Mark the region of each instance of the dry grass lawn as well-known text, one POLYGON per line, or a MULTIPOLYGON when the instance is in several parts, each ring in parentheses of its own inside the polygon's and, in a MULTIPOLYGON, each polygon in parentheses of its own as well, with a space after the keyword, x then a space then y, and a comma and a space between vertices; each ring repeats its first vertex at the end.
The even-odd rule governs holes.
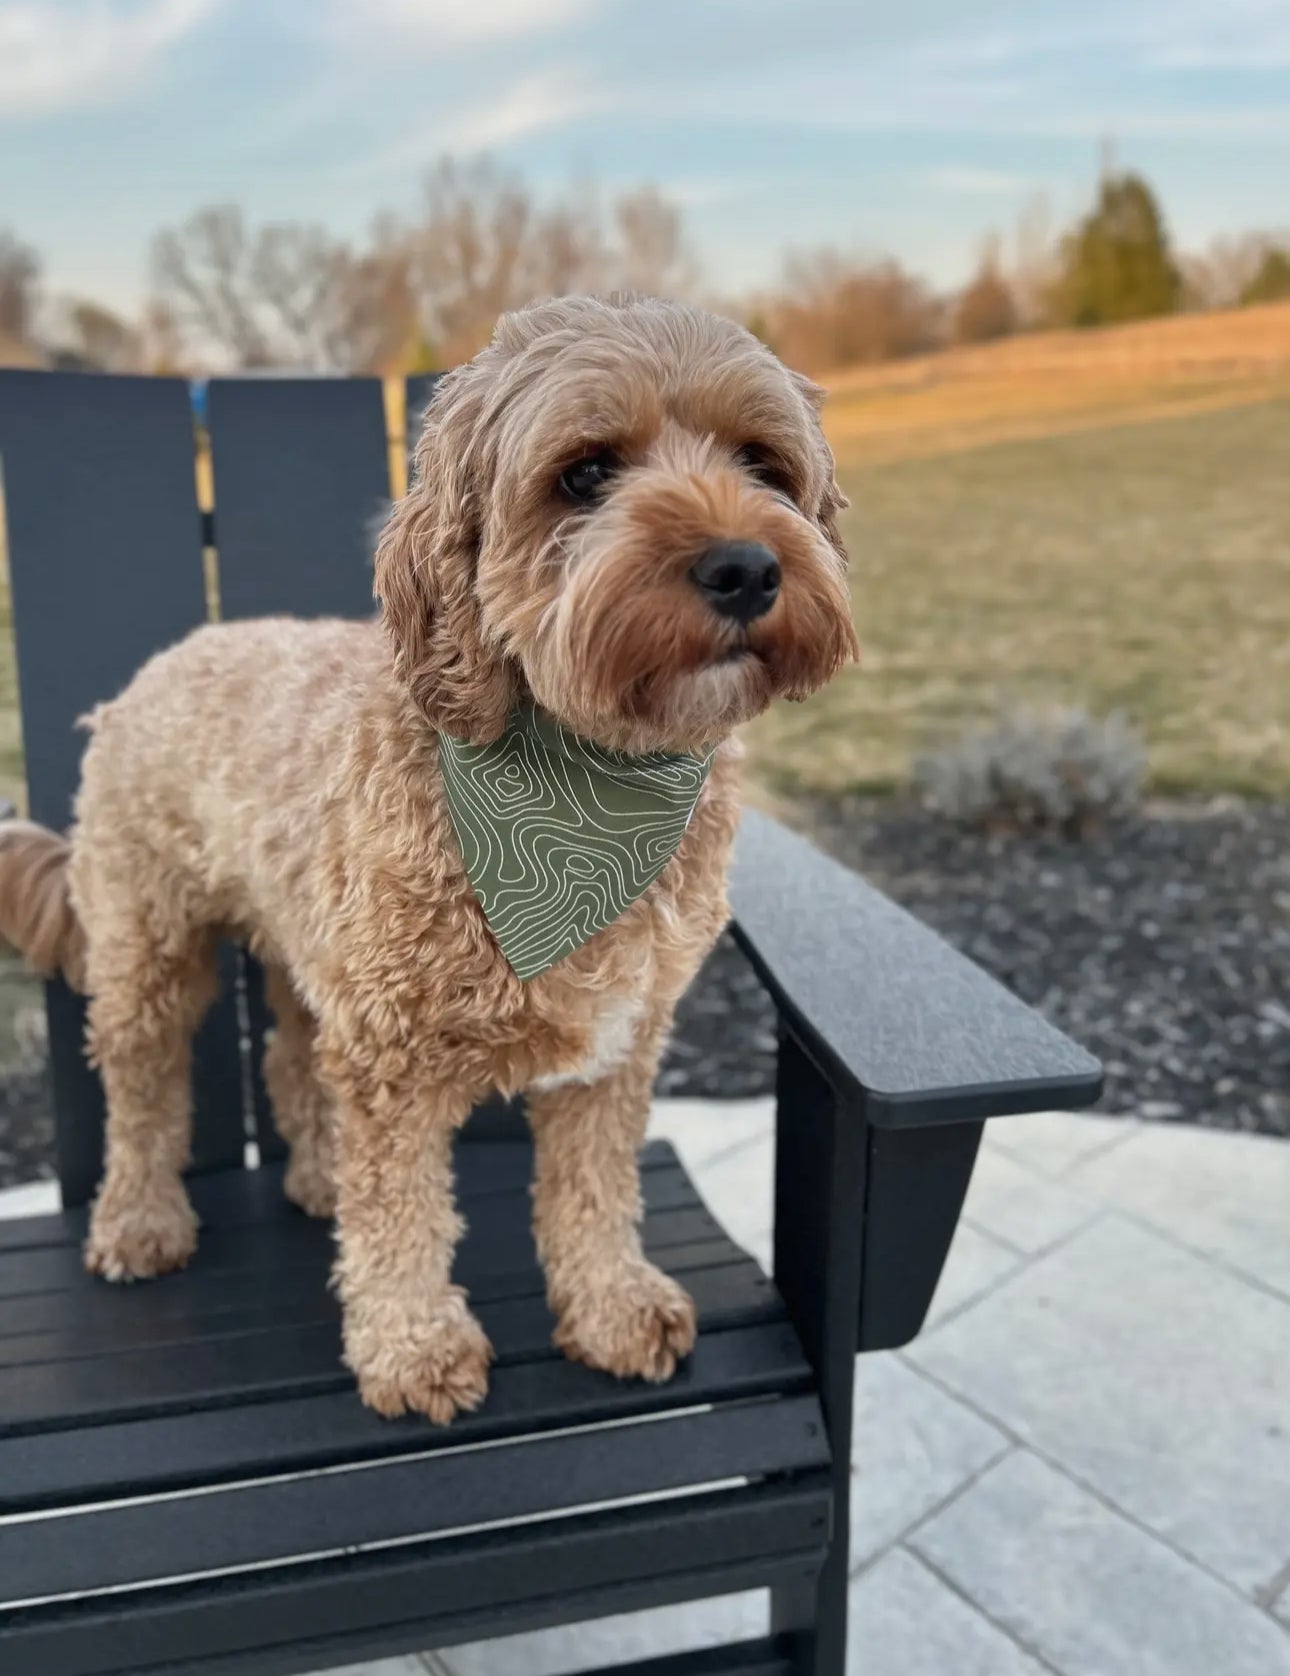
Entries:
POLYGON ((1068 331, 1026 335, 992 345, 965 348, 841 374, 829 382, 828 427, 839 458, 850 465, 976 448, 992 442, 1058 434, 1243 405, 1290 393, 1290 304, 1198 316, 1181 316, 1092 332, 1068 331))
POLYGON ((844 469, 853 505, 846 522, 864 663, 810 703, 776 710, 753 730, 754 764, 767 783, 784 792, 896 787, 906 779, 911 757, 1009 700, 1060 701, 1127 711, 1147 735, 1154 786, 1161 791, 1290 794, 1290 397, 1167 420, 1125 424, 844 469))

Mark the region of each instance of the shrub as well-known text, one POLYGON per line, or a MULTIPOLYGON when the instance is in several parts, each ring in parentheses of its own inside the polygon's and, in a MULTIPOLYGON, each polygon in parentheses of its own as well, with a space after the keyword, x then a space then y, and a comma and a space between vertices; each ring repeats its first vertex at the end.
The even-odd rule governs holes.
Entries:
POLYGON ((954 308, 953 328, 956 341, 963 343, 985 343, 1005 337, 1016 331, 1018 323, 1017 306, 1012 290, 1000 268, 997 251, 987 250, 974 277, 959 295, 954 308))
POLYGON ((1050 711, 1029 709, 1003 710, 991 725, 970 731, 957 741, 915 763, 914 783, 925 806, 957 822, 996 832, 1057 831, 1071 837, 1088 837, 1111 819, 1131 813, 1140 799, 1147 757, 1139 735, 1119 712, 1100 719, 1079 708, 1050 711))

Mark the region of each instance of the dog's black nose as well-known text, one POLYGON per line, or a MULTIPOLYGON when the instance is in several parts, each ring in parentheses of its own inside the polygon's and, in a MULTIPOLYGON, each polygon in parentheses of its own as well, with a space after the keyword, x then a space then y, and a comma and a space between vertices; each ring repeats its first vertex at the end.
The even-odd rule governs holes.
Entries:
POLYGON ((761 543, 738 540, 727 540, 716 543, 704 552, 691 569, 690 576, 714 610, 743 624, 750 623, 770 610, 778 596, 782 570, 774 553, 761 543))

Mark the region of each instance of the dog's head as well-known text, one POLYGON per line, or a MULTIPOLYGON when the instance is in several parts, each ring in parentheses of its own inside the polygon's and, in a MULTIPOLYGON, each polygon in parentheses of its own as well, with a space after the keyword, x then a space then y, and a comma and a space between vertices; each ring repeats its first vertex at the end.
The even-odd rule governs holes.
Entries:
POLYGON ((409 492, 395 507, 378 543, 376 585, 400 674, 434 727, 482 743, 499 735, 514 704, 528 697, 574 731, 612 747, 634 751, 708 746, 779 697, 801 698, 823 685, 856 651, 836 514, 845 505, 818 419, 818 392, 741 327, 700 310, 647 299, 563 299, 505 316, 487 350, 440 381, 427 414, 409 492))

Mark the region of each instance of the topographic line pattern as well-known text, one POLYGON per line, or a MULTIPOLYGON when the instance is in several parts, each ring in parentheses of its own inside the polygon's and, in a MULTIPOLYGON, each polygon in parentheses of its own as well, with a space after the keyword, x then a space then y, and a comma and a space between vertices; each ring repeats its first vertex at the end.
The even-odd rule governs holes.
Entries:
POLYGON ((514 713, 500 739, 483 747, 440 735, 440 759, 448 805, 468 875, 495 938, 518 977, 526 981, 551 966, 619 916, 657 877, 682 840, 712 760, 662 752, 636 756, 610 751, 574 735, 531 706, 514 713))

